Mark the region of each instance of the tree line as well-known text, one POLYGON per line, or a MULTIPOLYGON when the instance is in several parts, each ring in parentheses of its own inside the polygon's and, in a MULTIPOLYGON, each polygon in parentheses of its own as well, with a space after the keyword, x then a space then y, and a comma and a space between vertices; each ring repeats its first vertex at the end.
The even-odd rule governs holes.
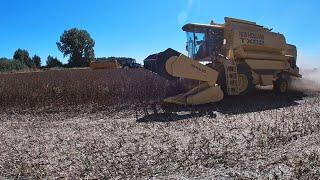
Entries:
POLYGON ((56 57, 49 55, 47 58, 45 66, 41 66, 41 58, 37 55, 30 57, 29 52, 25 49, 18 49, 15 51, 12 59, 4 58, 0 58, 0 71, 11 71, 25 69, 38 69, 42 68, 63 67, 67 68, 78 67, 85 67, 89 66, 91 61, 96 60, 113 60, 130 61, 135 62, 135 59, 131 58, 123 57, 105 57, 95 58, 94 48, 95 42, 87 31, 81 29, 73 28, 68 30, 64 31, 59 40, 56 44, 59 51, 62 52, 64 57, 69 57, 68 62, 64 64, 56 57))

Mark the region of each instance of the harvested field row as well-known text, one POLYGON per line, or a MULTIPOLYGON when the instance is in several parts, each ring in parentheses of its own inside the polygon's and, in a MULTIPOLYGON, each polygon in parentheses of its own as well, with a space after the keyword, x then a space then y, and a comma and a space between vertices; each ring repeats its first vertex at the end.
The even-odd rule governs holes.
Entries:
POLYGON ((58 178, 79 179, 103 179, 181 179, 185 178, 216 179, 232 178, 239 179, 257 178, 286 179, 318 179, 320 175, 320 158, 319 145, 320 123, 319 94, 315 92, 308 94, 292 91, 285 95, 280 96, 267 89, 258 90, 248 96, 229 96, 222 101, 211 105, 184 107, 177 107, 176 113, 164 113, 158 105, 163 97, 177 93, 183 89, 181 84, 167 81, 143 69, 129 70, 107 70, 95 71, 79 69, 75 70, 1 75, 1 101, 1 107, 7 109, 0 112, 0 179, 40 179, 45 178, 54 179, 58 178), (159 113, 147 115, 136 107, 143 107, 154 104, 159 113), (216 117, 206 114, 214 111, 216 117))
POLYGON ((20 113, 2 113, 0 121, 0 178, 28 178, 32 179, 43 178, 63 178, 76 179, 80 178, 89 179, 97 178, 118 179, 147 179, 151 178, 162 179, 200 178, 205 179, 236 178, 236 179, 259 178, 283 179, 292 178, 316 179, 320 177, 319 150, 320 116, 319 97, 305 97, 295 104, 253 112, 244 112, 240 111, 243 107, 238 106, 238 113, 230 114, 218 114, 217 118, 210 118, 209 116, 193 114, 166 114, 150 115, 136 119, 133 110, 127 109, 111 114, 108 109, 95 111, 96 107, 80 106, 67 112, 53 112, 49 113, 44 111, 20 113))

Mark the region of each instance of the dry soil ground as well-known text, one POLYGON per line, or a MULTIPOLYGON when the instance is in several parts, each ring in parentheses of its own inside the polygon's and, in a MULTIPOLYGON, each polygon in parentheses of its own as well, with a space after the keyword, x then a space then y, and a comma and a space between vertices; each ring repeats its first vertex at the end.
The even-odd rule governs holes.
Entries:
POLYGON ((100 71, 76 70, 74 71, 55 71, 44 73, 20 74, 10 74, 0 76, 0 142, 0 179, 55 179, 59 178, 76 179, 80 178, 87 179, 101 178, 110 179, 201 179, 291 178, 320 179, 320 101, 319 88, 312 81, 295 82, 296 88, 305 91, 313 87, 312 92, 304 93, 293 91, 285 95, 277 96, 269 90, 258 90, 249 96, 227 97, 221 102, 211 105, 192 107, 180 107, 173 113, 164 113, 159 106, 157 114, 153 114, 154 108, 149 107, 149 116, 145 112, 145 104, 157 102, 170 91, 163 87, 174 87, 144 70, 132 71, 100 71), (123 106, 121 102, 133 102, 123 106), (24 108, 14 106, 22 104, 24 108), (46 107, 47 103, 55 106, 46 107))
POLYGON ((188 108, 184 107, 179 109, 177 113, 166 114, 158 107, 159 113, 145 116, 141 109, 135 110, 131 106, 115 107, 99 105, 79 105, 56 108, 39 108, 23 110, 13 109, 0 112, 0 179, 27 179, 46 178, 50 179, 63 178, 74 179, 78 178, 89 179, 99 178, 114 179, 232 179, 260 178, 291 178, 318 179, 320 175, 320 99, 318 92, 306 93, 294 92, 278 97, 268 90, 258 90, 252 96, 234 97, 228 97, 223 101, 214 105, 188 108), (210 111, 215 111, 216 117, 207 115, 210 111))

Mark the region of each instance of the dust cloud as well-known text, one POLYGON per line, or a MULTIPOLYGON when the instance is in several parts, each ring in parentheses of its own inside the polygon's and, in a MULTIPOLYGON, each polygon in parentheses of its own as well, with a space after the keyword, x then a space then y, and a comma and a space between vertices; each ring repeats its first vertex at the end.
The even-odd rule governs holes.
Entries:
POLYGON ((309 92, 320 92, 320 69, 316 68, 312 69, 304 69, 302 68, 304 67, 300 68, 300 74, 302 74, 302 78, 294 78, 291 83, 291 89, 300 91, 309 92))

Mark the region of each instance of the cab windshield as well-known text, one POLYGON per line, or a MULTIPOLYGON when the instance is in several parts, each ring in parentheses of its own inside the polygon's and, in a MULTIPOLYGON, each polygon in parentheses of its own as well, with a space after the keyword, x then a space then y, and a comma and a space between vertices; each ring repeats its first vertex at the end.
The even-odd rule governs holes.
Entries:
POLYGON ((205 34, 203 33, 201 33, 187 32, 187 46, 188 56, 191 58, 195 59, 195 58, 200 56, 201 51, 203 51, 203 49, 205 42, 205 34))
POLYGON ((187 42, 186 49, 188 53, 189 58, 196 60, 200 60, 216 54, 221 52, 221 48, 223 43, 223 32, 219 30, 211 29, 203 29, 203 32, 199 31, 195 32, 187 32, 187 42))

